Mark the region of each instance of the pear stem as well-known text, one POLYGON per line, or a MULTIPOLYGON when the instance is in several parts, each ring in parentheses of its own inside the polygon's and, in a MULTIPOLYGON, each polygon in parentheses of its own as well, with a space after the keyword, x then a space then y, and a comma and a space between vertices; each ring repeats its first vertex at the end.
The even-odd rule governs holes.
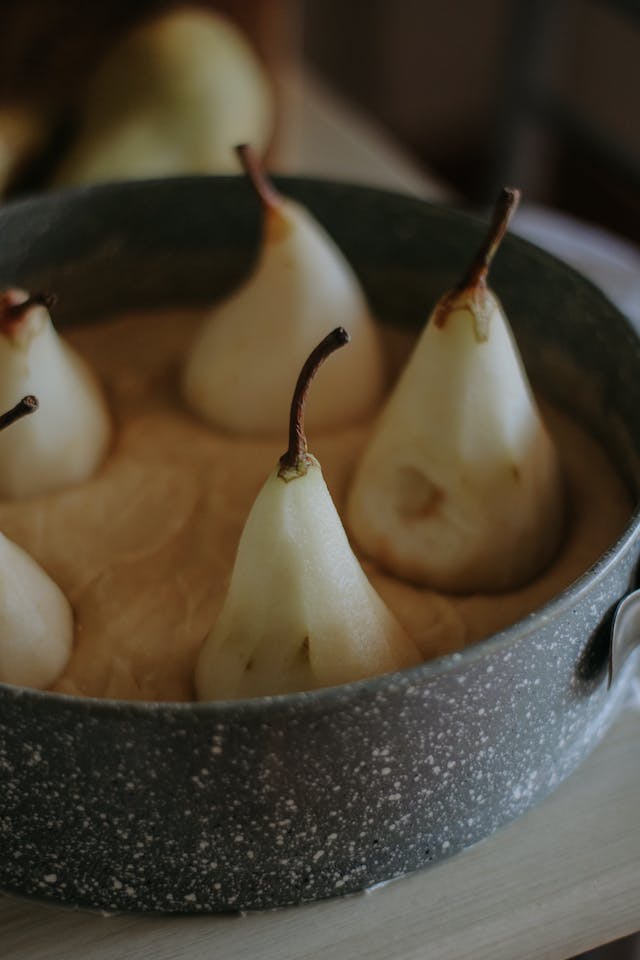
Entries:
POLYGON ((336 350, 348 343, 351 339, 349 334, 343 327, 338 327, 326 336, 311 353, 305 362, 299 375, 293 395, 290 414, 289 433, 289 445, 287 450, 280 459, 280 474, 289 470, 298 471, 302 465, 307 454, 307 444, 304 428, 304 413, 307 394, 312 381, 318 369, 327 358, 336 350))
POLYGON ((518 206, 521 194, 516 188, 504 187, 499 196, 493 211, 493 215, 486 235, 469 269, 456 289, 459 291, 485 284, 490 267, 495 254, 508 228, 509 223, 518 206))
POLYGON ((27 395, 20 400, 13 408, 0 415, 0 431, 11 425, 23 417, 35 412, 38 408, 39 404, 37 398, 32 395, 27 395))
POLYGON ((274 210, 279 209, 283 199, 267 175, 258 157, 252 147, 248 144, 239 144, 235 149, 244 170, 256 193, 266 208, 274 210))
POLYGON ((55 294, 46 292, 41 292, 29 296, 24 301, 4 307, 5 318, 13 320, 20 319, 30 307, 36 305, 41 305, 50 310, 53 305, 57 302, 57 298, 55 294))

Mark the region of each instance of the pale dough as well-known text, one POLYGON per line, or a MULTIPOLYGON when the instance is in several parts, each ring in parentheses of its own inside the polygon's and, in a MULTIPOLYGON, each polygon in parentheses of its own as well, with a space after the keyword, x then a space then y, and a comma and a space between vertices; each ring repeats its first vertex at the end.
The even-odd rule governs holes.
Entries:
MULTIPOLYGON (((184 700, 193 698, 192 677, 198 650, 221 605, 243 522, 258 490, 286 446, 286 423, 278 440, 253 442, 217 434, 182 409, 178 387, 179 362, 202 318, 196 314, 176 311, 126 317, 73 331, 68 337, 90 362, 104 383, 116 422, 116 441, 105 464, 91 481, 57 495, 0 504, 0 529, 34 556, 68 595, 77 618, 74 653, 54 689, 68 693, 121 699, 184 700)), ((529 586, 502 596, 443 597, 393 579, 364 564, 371 581, 414 638, 426 658, 463 648, 524 616, 554 596, 588 568, 623 531, 631 516, 631 496, 600 446, 564 414, 547 409, 547 419, 557 439, 566 473, 571 511, 569 537, 552 567, 529 586)), ((309 449, 319 458, 338 510, 342 507, 351 471, 367 435, 367 425, 330 435, 309 437, 309 449)))

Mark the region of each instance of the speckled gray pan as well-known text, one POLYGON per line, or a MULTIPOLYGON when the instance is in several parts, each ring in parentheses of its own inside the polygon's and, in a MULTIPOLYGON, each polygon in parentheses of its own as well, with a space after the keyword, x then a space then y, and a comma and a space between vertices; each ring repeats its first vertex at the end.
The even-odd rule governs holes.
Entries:
MULTIPOLYGON (((0 888, 106 910, 205 912, 263 908, 344 894, 440 860, 479 840, 545 796, 576 766, 599 738, 613 712, 622 681, 607 686, 612 610, 635 587, 640 538, 635 520, 615 547, 570 589, 532 616, 473 648, 402 673, 320 692, 229 704, 138 704, 83 700, 0 686, 0 888)), ((258 214, 250 189, 241 181, 197 179, 110 186, 15 203, 0 210, 0 281, 58 291, 61 319, 87 322, 121 307, 206 301, 233 285, 246 269, 257 240, 258 214)), ((493 276, 537 382, 577 413, 605 440, 633 489, 638 490, 640 439, 640 344, 627 323, 595 289, 570 270, 525 243, 509 238, 498 255, 493 276)), ((421 202, 368 189, 305 181, 286 181, 286 189, 310 205, 352 258, 383 321, 409 325, 423 321, 434 298, 457 276, 482 228, 474 219, 421 202)), ((638 640, 625 625, 639 622, 628 602, 612 662, 617 669, 638 640)))

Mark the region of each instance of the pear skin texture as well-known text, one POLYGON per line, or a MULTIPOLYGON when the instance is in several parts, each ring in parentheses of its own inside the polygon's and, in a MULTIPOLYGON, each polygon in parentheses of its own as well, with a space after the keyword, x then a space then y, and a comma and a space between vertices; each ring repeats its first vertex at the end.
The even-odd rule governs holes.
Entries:
POLYGON ((335 685, 409 667, 422 661, 418 651, 368 581, 352 551, 317 462, 312 457, 306 474, 284 481, 275 470, 266 481, 253 506, 241 536, 229 588, 220 616, 204 643, 196 669, 196 691, 199 699, 229 699, 286 693, 335 685))
POLYGON ((56 333, 46 307, 33 305, 20 323, 20 327, 9 331, 0 331, 0 409, 8 409, 24 394, 35 394, 41 404, 37 412, 0 433, 0 498, 24 498, 59 490, 88 479, 102 463, 110 444, 112 427, 109 412, 98 381, 84 360, 56 333))
POLYGON ((73 643, 73 616, 70 604, 59 588, 36 562, 20 547, 0 533, 0 682, 43 689, 53 684, 66 665, 73 643))
POLYGON ((188 408, 210 424, 226 432, 249 436, 278 436, 288 420, 290 402, 299 369, 315 345, 336 326, 343 326, 352 337, 352 344, 318 372, 307 406, 306 421, 309 431, 324 431, 364 420, 380 406, 386 382, 385 364, 379 335, 358 282, 347 260, 323 228, 301 205, 284 199, 277 211, 267 210, 264 242, 256 267, 243 285, 208 317, 188 356, 183 375, 183 394, 188 408))
POLYGON ((498 300, 485 288, 478 324, 477 296, 448 296, 436 307, 378 421, 357 470, 348 499, 347 526, 360 548, 383 568, 404 579, 451 593, 495 592, 514 588, 531 580, 551 562, 565 534, 565 489, 556 451, 536 405, 515 341, 498 300))
POLYGON ((133 28, 105 57, 91 82, 85 102, 84 114, 78 136, 53 179, 58 186, 177 175, 240 172, 233 149, 237 143, 251 142, 259 153, 265 150, 271 137, 274 123, 273 93, 260 63, 240 31, 229 20, 211 11, 185 8, 173 10, 133 28))

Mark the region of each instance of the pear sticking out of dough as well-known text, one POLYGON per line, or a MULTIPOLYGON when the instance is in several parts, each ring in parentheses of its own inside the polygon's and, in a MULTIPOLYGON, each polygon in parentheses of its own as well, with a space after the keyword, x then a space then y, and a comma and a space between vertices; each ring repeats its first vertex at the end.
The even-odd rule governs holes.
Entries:
POLYGON ((320 372, 308 410, 309 428, 321 431, 364 419, 379 406, 385 385, 385 367, 379 335, 355 274, 334 241, 303 206, 280 195, 266 177, 249 146, 237 148, 264 210, 264 236, 257 264, 245 283, 208 317, 188 356, 183 378, 184 397, 190 409, 211 424, 229 432, 254 436, 274 435, 283 429, 295 381, 295 374, 312 348, 338 323, 346 328, 353 340, 353 346, 320 372))
MULTIPOLYGON (((22 549, 0 533, 0 681, 16 685, 45 689, 55 681, 64 668, 71 651, 73 639, 73 616, 69 602, 57 586, 37 563, 22 549)), ((38 409, 38 403, 34 396, 26 396, 16 406, 0 417, 0 430, 38 409)))
POLYGON ((486 239, 464 280, 438 302, 376 425, 353 480, 347 507, 347 526, 361 549, 388 571, 415 582, 454 593, 491 592, 514 588, 532 579, 550 563, 564 534, 564 485, 554 444, 543 422, 503 309, 487 284, 489 266, 518 201, 518 191, 504 189, 486 239))
POLYGON ((110 417, 98 382, 84 361, 55 331, 48 311, 53 299, 45 295, 30 296, 22 290, 12 289, 0 294, 0 408, 7 407, 16 396, 37 391, 42 405, 39 416, 25 420, 13 429, 0 435, 0 498, 22 498, 50 492, 84 481, 96 470, 106 453, 111 435, 110 417))
POLYGON ((55 185, 65 185, 194 174, 239 172, 232 148, 250 137, 260 151, 266 149, 274 126, 273 95, 265 72, 243 34, 230 20, 211 10, 183 7, 165 12, 132 28, 107 54, 90 82, 79 132, 55 177, 55 185))
POLYGON ((242 533, 228 591, 220 616, 204 643, 196 669, 196 687, 198 699, 232 699, 284 693, 335 685, 418 664, 420 655, 390 611, 371 586, 352 551, 316 459, 308 453, 302 423, 305 396, 312 376, 323 359, 349 339, 344 330, 337 328, 311 354, 300 375, 291 408, 289 447, 257 496, 242 533))

